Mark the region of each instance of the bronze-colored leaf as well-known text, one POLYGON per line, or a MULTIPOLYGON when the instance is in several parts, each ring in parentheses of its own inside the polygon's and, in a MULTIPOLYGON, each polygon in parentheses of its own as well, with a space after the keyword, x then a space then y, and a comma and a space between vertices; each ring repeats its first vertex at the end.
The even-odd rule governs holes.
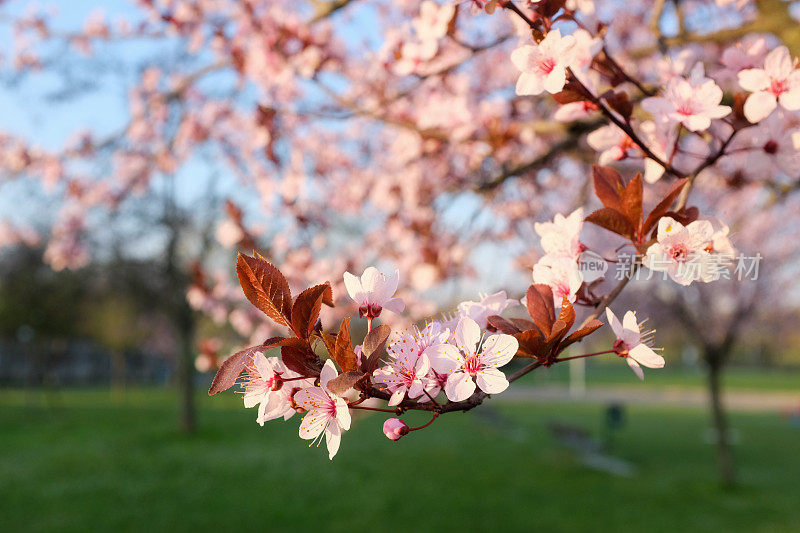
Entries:
POLYGON ((633 238, 635 231, 633 226, 626 216, 617 210, 606 207, 590 213, 585 219, 585 221, 592 223, 612 232, 628 238, 633 238))
POLYGON ((552 290, 549 286, 541 284, 533 284, 529 288, 526 294, 526 305, 528 312, 534 323, 545 336, 549 335, 553 323, 555 319, 552 290))
POLYGON ((339 332, 336 337, 336 342, 332 356, 336 362, 343 371, 353 371, 357 369, 357 357, 352 347, 349 328, 350 318, 346 317, 342 322, 340 326, 339 332))
POLYGON ((330 299, 331 289, 329 283, 317 285, 305 290, 296 298, 291 311, 291 320, 292 328, 299 337, 305 338, 309 337, 319 316, 322 304, 326 296, 330 299))
POLYGON ((611 108, 616 111, 627 120, 630 118, 633 110, 633 106, 628 97, 627 93, 623 92, 614 92, 611 94, 606 96, 605 99, 611 108))
POLYGON ((666 214, 669 209, 680 194, 681 191, 688 181, 688 178, 684 178, 675 182, 663 199, 653 208, 643 225, 642 234, 645 235, 649 233, 651 229, 657 225, 659 219, 666 214))
POLYGON ((567 330, 571 328, 574 323, 576 314, 572 305, 565 296, 562 301, 562 304, 558 319, 566 324, 567 330))
POLYGON ((257 257, 252 257, 239 253, 237 260, 237 275, 245 295, 251 303, 277 323, 291 328, 291 312, 292 304, 290 291, 287 281, 277 268, 257 254, 257 257))
POLYGON ((208 394, 213 395, 228 389, 233 386, 247 365, 253 358, 256 352, 263 352, 271 348, 279 345, 281 341, 285 341, 285 337, 273 337, 262 344, 249 347, 234 354, 227 358, 222 364, 216 374, 209 389, 208 394))
POLYGON ((593 181, 595 192, 598 197, 605 207, 619 211, 623 211, 621 203, 621 195, 624 188, 621 176, 617 171, 611 168, 597 165, 593 165, 592 170, 593 181))
POLYGON ((516 356, 541 359, 545 356, 543 338, 538 330, 533 329, 517 333, 513 335, 519 341, 519 348, 516 356))
POLYGON ((688 225, 692 222, 697 220, 699 216, 699 211, 697 207, 692 206, 692 207, 685 208, 678 211, 670 211, 664 214, 674 219, 684 225, 688 225))
POLYGON ((322 366, 322 364, 318 357, 311 349, 306 340, 294 338, 293 341, 300 341, 290 345, 282 346, 281 350, 281 354, 283 362, 289 369, 303 376, 319 376, 322 366))
POLYGON ((557 103, 562 105, 570 103, 583 101, 587 99, 586 95, 582 91, 578 90, 575 86, 568 83, 565 86, 563 90, 552 95, 552 97, 557 103))
POLYGON ((334 358, 336 339, 338 338, 334 335, 329 334, 323 331, 320 331, 319 334, 323 341, 330 358, 334 358))
POLYGON ((376 369, 380 359, 384 352, 391 330, 389 326, 384 324, 373 328, 367 335, 364 340, 362 347, 362 369, 364 372, 371 373, 376 369))
POLYGON ((599 328, 603 326, 603 324, 600 320, 593 319, 584 327, 573 332, 562 340, 559 346, 559 351, 562 351, 569 346, 574 343, 581 340, 599 328))
POLYGON ((488 324, 492 326, 496 330, 502 333, 512 335, 521 332, 522 330, 509 321, 502 317, 498 315, 492 315, 487 318, 488 324))
POLYGON ((642 215, 643 217, 642 207, 643 185, 641 173, 637 173, 634 177, 627 185, 624 190, 622 196, 622 204, 625 214, 634 227, 634 232, 638 233, 639 228, 642 223, 642 215))
POLYGON ((553 325, 550 335, 545 340, 545 349, 548 353, 553 351, 553 348, 558 344, 568 331, 567 325, 565 321, 558 319, 553 325))
POLYGON ((517 328, 521 331, 525 331, 536 327, 532 321, 526 319, 516 318, 510 318, 509 321, 517 328))
POLYGON ((341 374, 327 383, 327 388, 333 393, 340 396, 342 395, 368 376, 366 373, 357 371, 348 371, 341 374))

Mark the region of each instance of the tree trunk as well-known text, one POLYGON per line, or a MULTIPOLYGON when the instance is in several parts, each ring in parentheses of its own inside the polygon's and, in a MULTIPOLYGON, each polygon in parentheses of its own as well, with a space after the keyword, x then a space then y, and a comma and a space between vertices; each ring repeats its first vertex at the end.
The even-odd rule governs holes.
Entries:
POLYGON ((183 296, 183 305, 179 306, 177 321, 180 337, 180 349, 178 365, 178 385, 180 392, 180 426, 183 431, 189 433, 196 429, 196 413, 195 409, 193 380, 194 376, 194 314, 183 296))
POLYGON ((718 354, 710 354, 707 359, 709 369, 708 374, 711 406, 717 453, 718 470, 722 484, 727 487, 734 486, 736 479, 735 470, 730 440, 728 423, 721 396, 721 381, 722 359, 718 354))
POLYGON ((196 429, 196 414, 194 400, 194 351, 195 315, 186 298, 186 293, 189 283, 186 273, 181 271, 178 247, 181 235, 181 222, 172 196, 168 196, 165 214, 165 222, 170 234, 165 254, 165 263, 166 275, 171 292, 168 296, 169 313, 178 334, 177 373, 177 384, 179 392, 179 423, 182 430, 189 433, 196 429))

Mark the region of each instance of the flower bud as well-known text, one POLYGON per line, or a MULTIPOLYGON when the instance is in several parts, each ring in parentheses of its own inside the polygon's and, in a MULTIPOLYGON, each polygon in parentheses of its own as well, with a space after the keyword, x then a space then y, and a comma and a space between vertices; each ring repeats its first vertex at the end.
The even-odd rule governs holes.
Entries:
POLYGON ((409 432, 409 428, 401 419, 395 418, 391 418, 386 420, 383 426, 383 431, 387 438, 393 441, 398 440, 409 432))

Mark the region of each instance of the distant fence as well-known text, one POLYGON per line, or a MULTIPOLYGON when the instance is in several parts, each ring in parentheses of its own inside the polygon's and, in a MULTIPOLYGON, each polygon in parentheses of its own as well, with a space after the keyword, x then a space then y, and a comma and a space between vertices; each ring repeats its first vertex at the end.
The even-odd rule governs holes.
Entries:
POLYGON ((163 384, 171 380, 174 370, 174 362, 161 355, 138 350, 129 350, 114 352, 88 342, 78 340, 34 342, 0 341, 0 385, 6 386, 73 385, 148 384, 163 384))

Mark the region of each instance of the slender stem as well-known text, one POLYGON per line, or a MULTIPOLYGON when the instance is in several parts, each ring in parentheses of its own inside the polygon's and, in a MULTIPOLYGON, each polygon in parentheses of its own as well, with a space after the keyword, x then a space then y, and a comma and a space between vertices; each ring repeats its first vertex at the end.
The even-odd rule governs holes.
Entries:
POLYGON ((556 362, 562 362, 577 359, 585 358, 603 354, 614 353, 614 350, 607 350, 603 351, 573 356, 563 358, 559 358, 554 361, 556 362))
POLYGON ((435 399, 429 392, 427 389, 423 389, 423 391, 430 401, 437 405, 440 405, 435 399))
POLYGON ((367 318, 367 333, 371 332, 372 328, 372 324, 373 320, 372 318, 367 318))
POLYGON ((510 0, 503 3, 503 7, 512 11, 518 15, 531 29, 535 29, 535 23, 524 13, 510 0))
POLYGON ((437 418, 440 414, 437 412, 433 412, 433 415, 430 421, 423 425, 415 428, 409 428, 409 431, 414 431, 423 429, 427 427, 433 423, 437 418))
POLYGON ((281 381, 284 382, 306 379, 316 379, 316 376, 298 376, 300 377, 286 378, 281 378, 281 381))

